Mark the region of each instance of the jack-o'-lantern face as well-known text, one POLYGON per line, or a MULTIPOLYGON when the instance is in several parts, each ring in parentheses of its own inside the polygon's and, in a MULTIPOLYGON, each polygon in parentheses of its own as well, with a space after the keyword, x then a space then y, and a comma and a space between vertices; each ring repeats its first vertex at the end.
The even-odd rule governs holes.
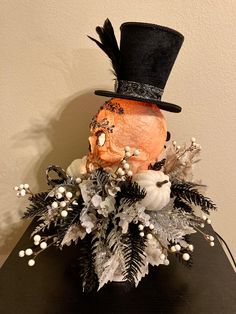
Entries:
POLYGON ((147 169, 150 163, 154 162, 163 150, 166 139, 167 132, 165 119, 157 105, 130 100, 114 98, 103 105, 98 113, 93 119, 90 125, 90 138, 89 136, 90 150, 88 160, 95 167, 111 167, 115 166, 121 161, 124 156, 124 147, 128 146, 132 149, 139 149, 141 155, 137 156, 132 156, 129 160, 133 172, 140 170, 147 169))

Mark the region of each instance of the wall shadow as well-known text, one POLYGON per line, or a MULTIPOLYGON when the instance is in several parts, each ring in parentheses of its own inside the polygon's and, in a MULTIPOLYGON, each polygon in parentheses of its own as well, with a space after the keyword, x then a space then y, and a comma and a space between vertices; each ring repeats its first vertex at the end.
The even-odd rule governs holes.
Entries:
MULTIPOLYGON (((50 117, 45 117, 45 119, 31 121, 31 127, 18 134, 14 138, 14 147, 25 145, 26 148, 33 144, 39 152, 38 157, 25 166, 25 175, 22 181, 30 183, 35 180, 37 185, 33 187, 33 191, 36 193, 47 189, 47 185, 45 171, 49 165, 56 164, 66 169, 75 158, 80 158, 88 153, 89 124, 93 116, 98 110, 105 100, 101 97, 95 96, 93 90, 89 90, 73 95, 58 105, 58 111, 50 117)), ((1 251, 7 253, 10 247, 14 246, 26 228, 29 222, 18 221, 11 224, 11 215, 7 210, 1 218, 2 224, 5 220, 8 226, 7 230, 1 230, 1 251)), ((27 205, 27 200, 20 200, 19 205, 20 209, 18 215, 20 218, 27 205)))
POLYGON ((45 136, 52 147, 48 150, 44 151, 34 165, 34 169, 29 170, 30 175, 35 172, 37 179, 38 189, 41 190, 46 187, 46 182, 45 171, 49 165, 54 164, 61 166, 62 168, 66 169, 73 160, 77 158, 80 158, 88 153, 89 124, 93 116, 97 111, 103 102, 103 99, 94 95, 93 91, 88 91, 81 94, 74 95, 68 99, 61 105, 60 110, 48 123, 46 126, 35 125, 29 135, 34 141, 41 137, 45 136))

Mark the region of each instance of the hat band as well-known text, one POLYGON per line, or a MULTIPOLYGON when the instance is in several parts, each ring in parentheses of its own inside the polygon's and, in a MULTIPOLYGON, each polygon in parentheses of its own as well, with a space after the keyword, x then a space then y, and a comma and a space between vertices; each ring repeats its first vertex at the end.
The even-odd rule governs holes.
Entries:
POLYGON ((160 88, 147 84, 132 81, 120 80, 115 82, 115 91, 123 95, 131 96, 144 99, 153 99, 160 100, 164 90, 160 88))

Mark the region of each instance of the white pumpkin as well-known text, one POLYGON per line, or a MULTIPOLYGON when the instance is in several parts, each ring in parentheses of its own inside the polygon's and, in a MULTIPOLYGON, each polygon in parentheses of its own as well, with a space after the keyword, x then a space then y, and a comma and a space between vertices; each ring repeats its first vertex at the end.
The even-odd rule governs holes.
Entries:
POLYGON ((146 209, 152 211, 156 211, 161 209, 169 203, 170 199, 170 195, 171 191, 170 192, 171 183, 169 179, 169 176, 165 175, 162 171, 146 170, 138 173, 134 175, 132 180, 138 183, 140 187, 145 189, 147 193, 145 197, 141 202, 142 205, 146 207, 146 209))
POLYGON ((67 171, 66 171, 69 176, 80 177, 85 174, 87 173, 86 166, 87 160, 87 156, 85 156, 81 159, 77 159, 73 161, 67 169, 67 171))

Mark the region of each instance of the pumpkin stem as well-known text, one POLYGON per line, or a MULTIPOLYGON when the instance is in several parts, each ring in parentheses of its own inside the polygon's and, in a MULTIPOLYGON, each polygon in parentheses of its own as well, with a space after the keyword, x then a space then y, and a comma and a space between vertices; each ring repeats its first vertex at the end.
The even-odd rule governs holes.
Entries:
POLYGON ((163 180, 165 181, 156 182, 156 186, 159 188, 163 187, 161 186, 163 185, 165 185, 163 184, 170 182, 167 180, 163 180))

